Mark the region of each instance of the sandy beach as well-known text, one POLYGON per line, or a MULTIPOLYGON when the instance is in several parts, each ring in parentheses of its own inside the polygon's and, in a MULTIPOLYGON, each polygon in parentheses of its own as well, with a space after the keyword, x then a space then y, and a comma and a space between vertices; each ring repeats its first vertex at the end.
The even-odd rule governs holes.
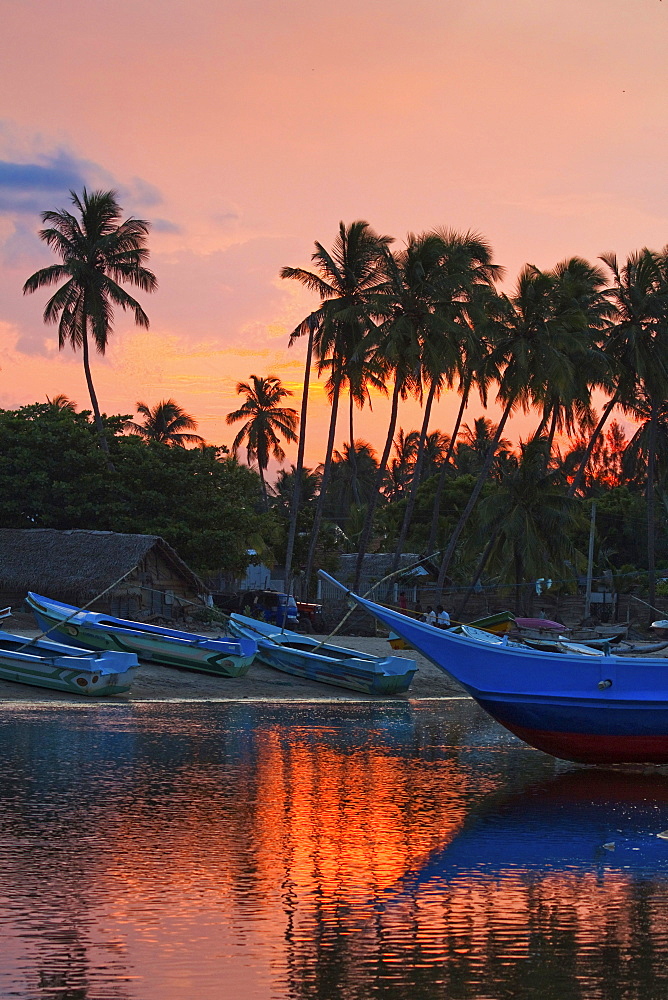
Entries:
MULTIPOLYGON (((464 694, 463 690, 416 651, 411 650, 393 651, 386 639, 351 636, 336 636, 331 642, 380 656, 395 654, 415 660, 419 666, 409 692, 391 698, 365 695, 345 689, 304 680, 255 663, 243 678, 224 678, 155 664, 143 663, 130 693, 110 698, 92 699, 7 681, 0 679, 0 702, 68 702, 81 704, 89 702, 204 701, 333 701, 401 701, 436 698, 464 694)), ((15 615, 3 623, 6 630, 26 637, 39 635, 29 615, 15 615)), ((212 637, 218 635, 220 631, 210 631, 212 637)))

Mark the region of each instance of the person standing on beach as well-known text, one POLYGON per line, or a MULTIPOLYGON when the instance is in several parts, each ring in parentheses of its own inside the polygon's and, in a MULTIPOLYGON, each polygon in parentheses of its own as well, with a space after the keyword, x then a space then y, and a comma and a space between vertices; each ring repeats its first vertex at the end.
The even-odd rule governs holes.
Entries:
POLYGON ((436 613, 431 605, 426 605, 426 612, 424 616, 424 620, 427 624, 434 625, 436 624, 436 613))
POLYGON ((405 592, 401 591, 399 595, 399 607, 403 614, 407 608, 407 601, 405 592))

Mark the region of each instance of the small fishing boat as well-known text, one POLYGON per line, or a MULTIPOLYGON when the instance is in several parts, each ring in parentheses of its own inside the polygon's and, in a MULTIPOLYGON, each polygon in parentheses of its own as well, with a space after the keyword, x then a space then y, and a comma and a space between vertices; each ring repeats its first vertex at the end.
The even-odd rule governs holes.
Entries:
MULTIPOLYGON (((502 635, 514 629, 515 625, 515 616, 510 612, 504 611, 472 621, 467 625, 496 635, 502 635)), ((397 632, 390 632, 388 639, 393 649, 406 649, 411 648, 407 641, 395 633, 397 632)))
POLYGON ((528 617, 516 617, 515 622, 517 629, 521 631, 534 631, 546 632, 563 631, 568 628, 563 624, 546 618, 528 617))
POLYGON ((237 677, 246 673, 257 651, 257 645, 253 639, 209 638, 199 635, 149 624, 120 619, 99 613, 86 611, 29 592, 26 602, 31 608, 41 629, 49 634, 64 638, 69 644, 95 650, 113 650, 133 653, 141 659, 176 667, 227 677, 237 677))
POLYGON ((602 651, 602 655, 572 651, 543 651, 489 636, 487 641, 427 625, 358 596, 320 570, 320 575, 346 593, 347 597, 403 637, 438 667, 459 682, 494 719, 529 745, 560 758, 586 763, 609 764, 632 763, 668 763, 668 660, 658 657, 626 657, 617 653, 602 651))
POLYGON ((88 652, 78 648, 45 639, 30 639, 0 630, 0 678, 24 684, 61 691, 66 693, 93 696, 106 696, 119 694, 129 691, 139 667, 137 656, 129 652, 116 652, 110 651, 88 652))
POLYGON ((236 636, 256 639, 258 647, 257 660, 275 669, 311 680, 374 695, 391 695, 405 692, 409 687, 417 668, 413 660, 396 656, 380 657, 326 643, 322 644, 312 637, 286 630, 267 622, 263 622, 234 613, 230 616, 229 629, 236 636))
POLYGON ((468 623, 469 626, 498 635, 502 635, 513 630, 516 622, 515 616, 509 611, 498 612, 498 613, 475 620, 468 623))

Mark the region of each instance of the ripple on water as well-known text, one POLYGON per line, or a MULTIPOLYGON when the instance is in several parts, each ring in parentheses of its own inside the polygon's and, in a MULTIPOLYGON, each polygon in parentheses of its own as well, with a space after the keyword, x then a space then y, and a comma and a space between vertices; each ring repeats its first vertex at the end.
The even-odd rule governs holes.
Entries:
POLYGON ((190 995, 206 1000, 240 996, 252 1000, 404 998, 580 1000, 664 997, 666 992, 668 844, 655 836, 668 826, 668 779, 663 775, 619 775, 555 763, 501 731, 468 701, 454 700, 425 706, 189 704, 100 706, 13 706, 3 711, 0 741, 4 765, 0 778, 0 996, 47 1000, 179 1000, 190 995))

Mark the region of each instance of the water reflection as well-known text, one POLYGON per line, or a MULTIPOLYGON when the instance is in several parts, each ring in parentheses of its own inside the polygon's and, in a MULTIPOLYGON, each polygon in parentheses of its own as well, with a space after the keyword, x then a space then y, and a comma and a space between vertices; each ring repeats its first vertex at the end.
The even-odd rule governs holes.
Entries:
POLYGON ((668 778, 571 769, 519 744, 465 700, 427 707, 358 705, 296 706, 211 705, 44 707, 3 707, 0 746, 5 766, 0 774, 0 915, 3 922, 0 996, 75 1000, 178 1000, 196 993, 202 999, 243 996, 250 999, 425 997, 472 998, 512 996, 573 999, 662 996, 668 947, 663 917, 667 901, 668 843, 655 835, 668 827, 668 778))

